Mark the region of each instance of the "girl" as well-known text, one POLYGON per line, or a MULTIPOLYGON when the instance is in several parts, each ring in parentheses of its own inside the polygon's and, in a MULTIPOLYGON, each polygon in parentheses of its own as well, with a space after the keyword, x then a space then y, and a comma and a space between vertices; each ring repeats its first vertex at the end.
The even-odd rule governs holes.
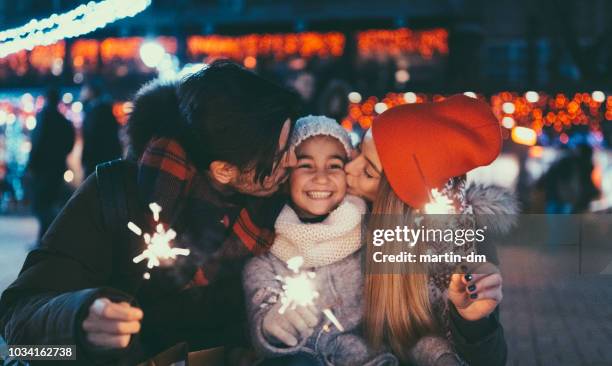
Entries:
POLYGON ((251 259, 245 268, 243 281, 245 289, 253 343, 261 356, 277 359, 268 363, 277 365, 299 364, 306 358, 311 365, 394 365, 398 363, 391 353, 372 351, 357 332, 363 315, 362 305, 361 234, 362 216, 366 211, 365 203, 359 198, 346 195, 346 178, 344 167, 351 153, 350 137, 334 120, 321 116, 308 116, 298 120, 290 141, 291 147, 295 149, 297 164, 290 176, 291 203, 284 207, 275 224, 276 238, 269 253, 251 259), (286 263, 293 257, 302 257, 302 268, 314 272, 313 286, 319 294, 314 305, 290 307, 280 314, 282 304, 279 299, 282 284, 277 278, 294 275, 286 263), (330 309, 339 321, 340 329, 321 315, 321 309, 330 309))

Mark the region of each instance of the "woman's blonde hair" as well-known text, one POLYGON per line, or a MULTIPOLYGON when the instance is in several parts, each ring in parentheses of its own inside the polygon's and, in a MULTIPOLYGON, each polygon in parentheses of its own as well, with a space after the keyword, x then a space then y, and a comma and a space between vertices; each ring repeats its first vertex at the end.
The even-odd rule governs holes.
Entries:
MULTIPOLYGON (((432 314, 428 286, 428 269, 423 263, 395 263, 386 265, 382 273, 366 273, 364 288, 365 304, 365 314, 364 321, 366 338, 373 347, 378 349, 384 344, 389 345, 396 356, 403 360, 407 360, 410 347, 422 336, 436 332, 438 327, 432 314)), ((392 229, 399 225, 405 225, 409 222, 413 222, 414 210, 397 197, 383 173, 368 225, 367 236, 371 235, 375 229, 392 229)), ((412 249, 417 256, 424 246, 416 244, 412 249)), ((367 251, 372 250, 373 245, 366 245, 367 251)), ((376 250, 385 250, 386 244, 376 250)), ((372 237, 367 237, 368 243, 372 242, 372 237)), ((371 258, 370 252, 367 258, 371 258)))

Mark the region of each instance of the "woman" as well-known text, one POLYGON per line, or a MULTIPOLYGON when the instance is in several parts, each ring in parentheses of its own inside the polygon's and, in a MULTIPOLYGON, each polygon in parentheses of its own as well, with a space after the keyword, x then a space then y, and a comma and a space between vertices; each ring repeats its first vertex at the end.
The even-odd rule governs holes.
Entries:
MULTIPOLYGON (((477 186, 465 187, 465 173, 477 167, 487 165, 498 156, 501 146, 501 136, 498 121, 485 103, 462 95, 449 98, 439 103, 411 104, 393 108, 380 115, 364 138, 360 155, 345 166, 350 193, 361 196, 372 203, 372 216, 369 223, 370 233, 386 220, 379 214, 391 214, 407 217, 421 211, 431 198, 432 189, 438 189, 450 199, 457 213, 494 214, 516 214, 516 202, 509 194, 498 188, 477 186)), ((490 263, 470 268, 463 265, 461 274, 442 266, 431 268, 418 263, 411 263, 407 274, 371 274, 366 277, 364 290, 365 312, 364 326, 367 338, 374 347, 388 346, 402 361, 420 364, 449 365, 460 364, 464 361, 473 366, 481 365, 492 366, 505 364, 507 351, 502 328, 498 318, 498 306, 502 299, 502 279, 496 267, 490 263), (415 359, 414 351, 408 352, 418 341, 429 335, 446 335, 461 361, 451 352, 428 354, 426 343, 418 342, 423 349, 420 359, 415 359)), ((501 222, 494 229, 502 231, 508 228, 507 222, 501 222)))

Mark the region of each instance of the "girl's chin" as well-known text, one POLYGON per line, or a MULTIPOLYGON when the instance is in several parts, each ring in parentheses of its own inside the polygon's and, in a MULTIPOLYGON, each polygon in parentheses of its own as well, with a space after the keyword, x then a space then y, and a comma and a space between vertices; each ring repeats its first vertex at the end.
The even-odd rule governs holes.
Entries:
POLYGON ((338 208, 342 201, 333 200, 335 201, 326 202, 324 203, 322 202, 317 205, 310 205, 306 211, 310 215, 314 217, 322 216, 330 214, 333 211, 338 208))
POLYGON ((309 215, 314 217, 328 214, 333 207, 333 204, 330 202, 321 202, 322 200, 317 201, 313 200, 308 200, 311 202, 303 202, 307 204, 302 206, 302 210, 309 215))
POLYGON ((310 216, 314 217, 323 216, 329 214, 331 210, 332 209, 311 209, 307 210, 307 214, 310 216))

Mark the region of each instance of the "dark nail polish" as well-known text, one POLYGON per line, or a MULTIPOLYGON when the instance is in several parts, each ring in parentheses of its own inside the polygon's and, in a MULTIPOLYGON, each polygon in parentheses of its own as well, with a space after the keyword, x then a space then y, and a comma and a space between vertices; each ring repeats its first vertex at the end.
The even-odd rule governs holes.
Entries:
POLYGON ((473 285, 468 286, 468 290, 471 292, 472 292, 476 289, 476 285, 475 284, 471 284, 473 285))
POLYGON ((472 299, 476 299, 478 295, 479 294, 471 294, 470 297, 472 299))
POLYGON ((468 280, 468 282, 472 280, 472 275, 470 274, 466 274, 464 277, 467 282, 468 280))

